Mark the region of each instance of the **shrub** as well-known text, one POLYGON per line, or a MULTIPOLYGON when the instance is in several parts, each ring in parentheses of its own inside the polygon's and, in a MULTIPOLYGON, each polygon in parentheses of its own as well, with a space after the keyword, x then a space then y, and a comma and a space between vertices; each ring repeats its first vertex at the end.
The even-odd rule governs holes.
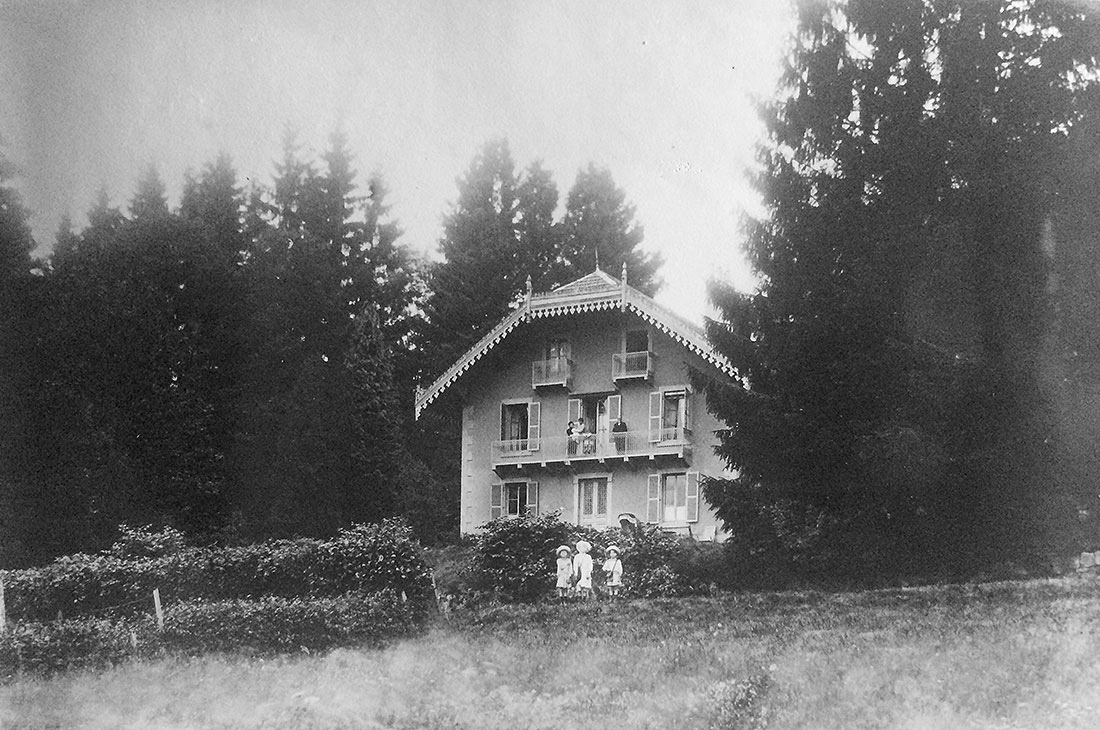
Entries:
POLYGON ((141 637, 149 637, 152 621, 123 622, 97 618, 82 618, 48 623, 16 623, 0 636, 0 677, 9 678, 20 672, 50 673, 68 668, 110 665, 136 655, 143 646, 148 647, 148 638, 141 639, 136 649, 133 644, 131 630, 141 637))
POLYGON ((185 551, 188 547, 185 534, 180 531, 170 527, 163 528, 159 531, 153 531, 152 526, 132 527, 122 523, 119 527, 120 536, 107 551, 111 556, 122 559, 158 558, 178 554, 185 551))
POLYGON ((570 526, 560 521, 556 513, 535 517, 525 515, 517 518, 499 519, 486 524, 476 539, 472 565, 474 590, 493 592, 506 601, 533 601, 548 594, 553 588, 556 569, 554 549, 559 545, 571 542, 570 526))
POLYGON ((188 652, 247 650, 267 654, 307 649, 320 650, 349 645, 377 644, 391 638, 408 635, 422 628, 428 615, 424 607, 403 599, 399 593, 391 590, 374 593, 358 593, 335 597, 307 599, 268 596, 258 600, 196 601, 166 607, 164 632, 159 632, 151 615, 124 619, 81 618, 58 621, 16 623, 0 637, 0 678, 9 678, 19 673, 48 674, 68 668, 111 665, 136 656, 152 656, 166 650, 188 652))
POLYGON ((166 612, 165 628, 159 639, 166 648, 187 652, 226 651, 242 649, 263 653, 295 651, 300 649, 319 650, 345 645, 376 644, 386 639, 409 634, 423 625, 426 612, 391 590, 369 594, 358 593, 332 598, 299 599, 269 596, 256 600, 241 600, 210 602, 197 601, 176 605, 166 612))
POLYGON ((654 526, 643 526, 627 531, 616 528, 599 530, 562 523, 556 513, 535 517, 528 516, 496 520, 485 525, 476 539, 472 557, 470 589, 475 592, 491 593, 506 601, 532 602, 553 593, 556 569, 554 549, 561 544, 574 545, 581 538, 592 544, 591 554, 594 562, 594 586, 600 590, 603 580, 601 566, 606 557, 606 547, 611 544, 619 545, 624 566, 623 582, 626 594, 644 597, 675 596, 707 590, 721 569, 721 551, 712 546, 705 550, 689 538, 681 539, 654 526))
POLYGON ((136 550, 170 550, 170 546, 159 542, 149 545, 140 530, 137 537, 98 555, 79 554, 60 558, 44 567, 11 572, 4 577, 9 616, 17 620, 38 621, 97 613, 121 617, 151 610, 153 589, 158 588, 165 605, 197 599, 228 600, 268 596, 299 597, 338 596, 349 592, 404 591, 413 602, 426 602, 432 595, 430 574, 409 528, 398 520, 375 525, 357 526, 344 530, 330 540, 280 540, 233 548, 182 548, 157 557, 124 558, 118 556, 136 550))

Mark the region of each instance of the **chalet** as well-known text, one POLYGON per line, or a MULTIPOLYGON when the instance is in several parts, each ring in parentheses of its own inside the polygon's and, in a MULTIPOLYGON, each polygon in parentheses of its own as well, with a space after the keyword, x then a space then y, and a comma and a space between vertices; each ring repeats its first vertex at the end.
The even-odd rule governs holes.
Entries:
POLYGON ((462 403, 461 530, 466 533, 495 518, 559 511, 564 520, 597 527, 616 525, 624 515, 702 540, 723 539, 719 523, 702 498, 699 485, 706 476, 728 476, 724 462, 714 454, 715 431, 723 426, 707 412, 702 394, 694 392, 689 381, 689 368, 731 377, 732 365, 711 347, 702 330, 627 284, 625 266, 621 281, 600 270, 543 294, 528 292, 523 302, 416 398, 416 417, 449 389, 457 391, 462 403))

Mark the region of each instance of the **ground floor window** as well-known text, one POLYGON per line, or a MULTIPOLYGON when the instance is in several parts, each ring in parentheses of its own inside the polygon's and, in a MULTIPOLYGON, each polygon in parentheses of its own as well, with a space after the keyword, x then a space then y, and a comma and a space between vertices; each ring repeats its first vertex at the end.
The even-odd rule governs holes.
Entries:
POLYGON ((524 514, 538 514, 538 482, 532 481, 515 481, 495 484, 491 488, 490 519, 497 519, 501 517, 518 517, 524 514))
POLYGON ((580 524, 587 525, 606 524, 608 514, 608 479, 604 477, 594 477, 578 479, 579 520, 580 524))
POLYGON ((687 522, 687 482, 686 473, 662 475, 661 492, 661 522, 687 522))
POLYGON ((647 523, 654 524, 682 525, 698 521, 699 503, 699 473, 690 472, 670 472, 650 475, 648 479, 647 510, 647 523))

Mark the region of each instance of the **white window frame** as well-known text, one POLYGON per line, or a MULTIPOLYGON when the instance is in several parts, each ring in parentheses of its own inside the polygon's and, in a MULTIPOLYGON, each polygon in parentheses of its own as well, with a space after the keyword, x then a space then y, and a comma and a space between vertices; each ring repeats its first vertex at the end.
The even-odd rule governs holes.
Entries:
POLYGON ((573 479, 574 524, 591 526, 599 528, 609 526, 611 522, 611 515, 613 511, 613 474, 609 472, 594 472, 578 474, 573 479), (594 479, 605 479, 607 492, 606 503, 606 512, 603 520, 596 520, 594 510, 593 521, 589 523, 582 522, 581 487, 581 482, 594 479))
POLYGON ((682 527, 699 522, 702 475, 697 470, 669 469, 650 473, 647 478, 647 495, 646 522, 664 527, 682 527), (685 475, 686 519, 669 521, 664 520, 664 501, 665 481, 667 476, 685 475))
POLYGON ((541 402, 530 398, 514 398, 501 400, 499 411, 498 435, 500 435, 502 444, 507 441, 504 437, 504 415, 506 406, 527 405, 527 438, 518 440, 525 442, 526 448, 512 450, 516 453, 539 451, 541 447, 541 402))
POLYGON ((536 517, 539 513, 539 481, 527 479, 508 479, 494 482, 490 487, 490 520, 501 518, 513 519, 519 517, 523 513, 536 517), (511 485, 524 485, 525 492, 525 506, 522 512, 511 513, 508 490, 511 485))
POLYGON ((690 440, 693 429, 692 420, 692 414, 693 406, 692 402, 693 392, 689 384, 667 385, 649 393, 649 443, 660 444, 676 443, 690 440), (664 438, 664 430, 665 400, 669 395, 682 394, 684 417, 677 427, 677 434, 672 438, 664 438))

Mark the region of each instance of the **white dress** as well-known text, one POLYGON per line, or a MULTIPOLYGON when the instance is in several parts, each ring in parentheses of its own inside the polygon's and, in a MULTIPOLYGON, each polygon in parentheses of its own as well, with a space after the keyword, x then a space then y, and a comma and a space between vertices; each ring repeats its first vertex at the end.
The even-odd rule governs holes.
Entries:
POLYGON ((591 555, 584 553, 578 553, 573 560, 573 573, 578 576, 577 588, 592 589, 592 579, 593 561, 591 555))
POLYGON ((608 577, 606 586, 622 586, 622 565, 620 559, 616 558, 612 558, 605 561, 603 565, 603 570, 608 577))
POLYGON ((572 561, 567 557, 559 557, 557 560, 557 579, 556 588, 569 588, 571 584, 572 570, 572 561))

